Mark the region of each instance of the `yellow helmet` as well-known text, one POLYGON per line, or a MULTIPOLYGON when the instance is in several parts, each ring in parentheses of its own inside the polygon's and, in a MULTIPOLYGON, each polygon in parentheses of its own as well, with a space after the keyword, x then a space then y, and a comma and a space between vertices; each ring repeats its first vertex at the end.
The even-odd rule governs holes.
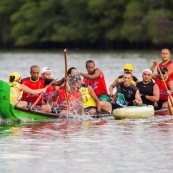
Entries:
POLYGON ((15 81, 20 80, 20 74, 16 72, 14 72, 10 74, 8 78, 8 81, 11 82, 17 82, 15 81))

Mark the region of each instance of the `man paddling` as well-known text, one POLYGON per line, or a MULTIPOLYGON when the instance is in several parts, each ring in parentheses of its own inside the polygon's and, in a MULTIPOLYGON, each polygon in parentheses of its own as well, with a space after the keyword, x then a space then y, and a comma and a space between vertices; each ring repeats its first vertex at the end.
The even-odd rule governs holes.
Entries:
POLYGON ((165 48, 163 50, 162 48, 160 55, 162 59, 162 63, 161 61, 160 65, 158 59, 155 59, 153 62, 153 64, 150 69, 153 71, 155 71, 153 70, 157 67, 158 63, 160 68, 162 67, 166 67, 168 70, 168 76, 170 76, 173 80, 173 61, 171 59, 171 54, 169 49, 165 48))
POLYGON ((154 107, 154 102, 158 102, 159 98, 159 89, 158 85, 153 82, 152 79, 152 71, 149 69, 145 69, 142 74, 142 79, 144 79, 136 84, 138 85, 136 85, 139 90, 139 92, 140 92, 143 103, 144 104, 149 105, 153 105, 154 107))
POLYGON ((157 103, 157 108, 155 109, 167 109, 168 107, 168 95, 173 95, 173 80, 172 78, 168 76, 168 69, 165 67, 161 67, 160 70, 163 76, 164 80, 163 82, 162 77, 158 69, 158 73, 157 77, 156 74, 154 77, 155 81, 159 88, 160 96, 160 98, 158 102, 157 103), (165 83, 166 85, 168 89, 168 91, 165 87, 165 83))
MULTIPOLYGON (((34 90, 43 88, 54 80, 50 79, 44 79, 41 77, 39 77, 40 72, 40 68, 36 65, 34 65, 30 67, 30 72, 31 76, 29 77, 23 78, 21 81, 21 83, 25 85, 34 90)), ((27 107, 30 108, 31 105, 34 104, 37 99, 39 95, 37 94, 38 95, 29 94, 25 92, 24 91, 20 100, 22 101, 26 101, 28 103, 27 107)), ((36 106, 37 111, 38 109, 39 111, 42 106, 43 111, 46 112, 51 112, 51 111, 47 105, 42 105, 42 97, 41 97, 36 106)), ((62 78, 62 79, 58 81, 54 81, 53 85, 62 85, 64 82, 64 78, 62 78)))
POLYGON ((103 72, 99 69, 94 67, 96 66, 95 65, 94 61, 90 60, 89 59, 86 63, 86 68, 88 72, 88 74, 86 74, 82 72, 80 72, 80 75, 84 77, 84 83, 91 86, 95 92, 97 96, 100 100, 104 100, 110 102, 110 98, 109 98, 106 86, 106 84, 103 72))
POLYGON ((123 76, 123 82, 119 82, 117 85, 117 91, 113 97, 112 102, 111 100, 112 106, 112 110, 120 107, 129 106, 137 105, 140 106, 142 105, 142 101, 138 88, 132 84, 131 85, 132 76, 131 72, 125 72, 123 76))

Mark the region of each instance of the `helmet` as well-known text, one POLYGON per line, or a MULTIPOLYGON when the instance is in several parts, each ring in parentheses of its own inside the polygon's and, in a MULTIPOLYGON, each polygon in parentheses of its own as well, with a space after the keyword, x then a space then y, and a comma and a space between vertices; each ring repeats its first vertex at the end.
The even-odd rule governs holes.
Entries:
POLYGON ((8 78, 9 83, 10 82, 14 82, 18 80, 20 80, 20 74, 16 72, 14 72, 10 74, 8 78))

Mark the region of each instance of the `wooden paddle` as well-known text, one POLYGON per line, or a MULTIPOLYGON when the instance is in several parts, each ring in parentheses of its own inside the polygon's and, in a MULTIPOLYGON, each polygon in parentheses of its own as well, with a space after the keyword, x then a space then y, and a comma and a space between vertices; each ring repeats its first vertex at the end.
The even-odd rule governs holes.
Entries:
MULTIPOLYGON (((36 100, 28 109, 30 110, 34 109, 37 104, 43 95, 44 93, 43 92, 41 93, 40 94, 36 100)), ((53 83, 59 78, 55 79, 50 83, 45 87, 47 88, 53 84, 53 83)))
POLYGON ((65 96, 67 108, 67 111, 69 111, 69 103, 67 91, 67 81, 66 81, 68 76, 67 71, 67 58, 66 49, 64 49, 64 54, 65 68, 65 78, 66 78, 64 86, 65 90, 65 96))
POLYGON ((173 115, 173 98, 168 92, 168 88, 166 84, 162 73, 159 66, 158 65, 158 69, 160 74, 165 87, 168 94, 168 108, 171 115, 173 115))

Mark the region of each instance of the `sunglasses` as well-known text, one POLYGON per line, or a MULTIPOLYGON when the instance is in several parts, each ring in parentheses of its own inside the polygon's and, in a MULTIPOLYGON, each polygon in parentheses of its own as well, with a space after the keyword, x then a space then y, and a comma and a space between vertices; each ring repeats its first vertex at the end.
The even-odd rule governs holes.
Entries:
POLYGON ((130 71, 132 70, 124 69, 124 71, 130 71))
MULTIPOLYGON (((163 75, 167 73, 165 71, 161 71, 161 72, 163 75)), ((158 71, 159 76, 160 74, 160 72, 158 71)))

